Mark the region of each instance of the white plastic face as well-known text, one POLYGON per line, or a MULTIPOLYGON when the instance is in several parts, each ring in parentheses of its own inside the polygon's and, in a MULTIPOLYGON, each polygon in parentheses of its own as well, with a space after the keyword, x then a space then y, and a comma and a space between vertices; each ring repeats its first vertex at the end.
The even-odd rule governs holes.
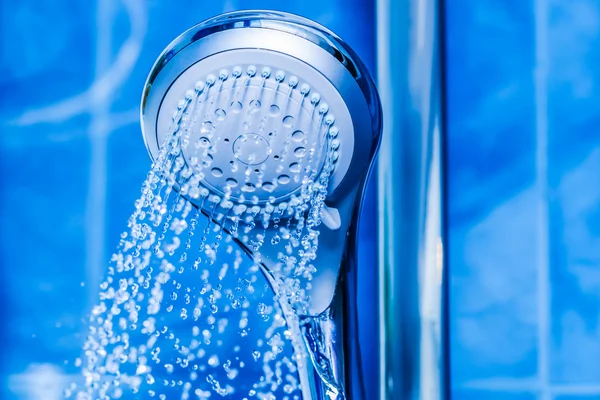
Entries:
POLYGON ((162 144, 171 127, 173 114, 179 102, 191 89, 195 93, 189 107, 188 117, 193 124, 189 136, 190 143, 184 152, 186 160, 202 166, 203 184, 217 194, 229 193, 232 200, 251 199, 255 202, 282 201, 298 191, 305 177, 313 177, 322 170, 325 158, 325 140, 335 141, 335 168, 330 178, 330 193, 340 184, 350 165, 354 149, 354 132, 349 110, 338 91, 321 73, 302 61, 279 52, 257 49, 236 49, 212 55, 195 63, 178 76, 167 91, 160 106, 156 129, 156 142, 162 144))

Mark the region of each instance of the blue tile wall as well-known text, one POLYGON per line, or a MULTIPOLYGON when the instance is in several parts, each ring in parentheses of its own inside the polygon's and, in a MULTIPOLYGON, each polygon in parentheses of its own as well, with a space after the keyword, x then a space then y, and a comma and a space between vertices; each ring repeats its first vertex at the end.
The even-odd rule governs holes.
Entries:
MULTIPOLYGON (((158 55, 177 35, 204 19, 222 12, 248 8, 273 9, 297 13, 323 23, 350 43, 371 69, 375 69, 375 4, 361 0, 305 1, 249 1, 241 0, 209 1, 104 0, 95 2, 34 0, 0 1, 0 171, 0 297, 3 321, 0 326, 0 399, 51 400, 62 398, 62 387, 76 379, 77 370, 72 361, 80 355, 85 329, 85 316, 96 299, 96 288, 125 225, 150 164, 139 129, 139 101, 146 76, 158 55)), ((363 212, 368 223, 362 223, 360 257, 368 267, 360 271, 361 292, 373 293, 376 289, 376 230, 375 189, 371 183, 363 212)), ((362 306, 363 322, 368 329, 362 329, 361 338, 366 353, 376 354, 376 304, 365 302, 362 306)), ((365 373, 371 393, 377 379, 375 358, 365 358, 365 373)))
MULTIPOLYGON (((454 399, 523 400, 600 400, 600 128, 600 0, 446 0, 447 85, 451 304, 452 387, 454 399)), ((0 173, 0 293, 4 322, 0 326, 0 399, 59 399, 62 387, 77 371, 66 362, 79 354, 84 329, 83 318, 95 296, 94 282, 99 278, 123 228, 149 164, 138 128, 138 101, 145 77, 156 56, 179 33, 201 20, 219 12, 245 8, 273 8, 299 13, 325 24, 347 40, 375 70, 373 4, 362 0, 290 1, 159 2, 155 0, 111 0, 94 3, 60 0, 0 2, 0 173)), ((375 225, 361 225, 361 254, 375 266, 375 225)), ((363 269, 363 291, 375 291, 375 270, 363 269)), ((365 205, 365 220, 375 221, 375 204, 371 195, 365 205)), ((365 325, 375 325, 374 305, 365 305, 365 325)), ((376 353, 376 341, 366 336, 362 340, 366 353, 376 353)), ((368 371, 375 371, 375 358, 367 358, 368 371)))
MULTIPOLYGON (((562 284, 553 286, 551 307, 552 313, 552 326, 551 375, 552 381, 562 385, 600 385, 600 189, 597 184, 600 180, 600 56, 599 36, 600 32, 600 3, 593 1, 564 2, 550 1, 548 7, 548 145, 548 175, 550 232, 549 239, 551 280, 562 284)), ((595 396, 600 396, 600 387, 595 396)))
POLYGON ((531 284, 535 283, 538 240, 539 233, 536 228, 536 213, 530 213, 536 207, 536 143, 533 70, 535 60, 533 11, 529 3, 517 1, 508 2, 488 1, 475 2, 449 0, 447 31, 448 132, 450 251, 452 294, 451 303, 452 357, 453 377, 458 382, 493 378, 497 376, 528 377, 536 373, 536 296, 531 284), (499 49, 511 50, 503 57, 499 49))
POLYGON ((591 399, 600 397, 600 189, 600 106, 598 86, 600 82, 600 2, 581 0, 492 1, 447 0, 447 105, 449 216, 449 239, 451 279, 451 356, 453 396, 457 399, 521 399, 591 399))

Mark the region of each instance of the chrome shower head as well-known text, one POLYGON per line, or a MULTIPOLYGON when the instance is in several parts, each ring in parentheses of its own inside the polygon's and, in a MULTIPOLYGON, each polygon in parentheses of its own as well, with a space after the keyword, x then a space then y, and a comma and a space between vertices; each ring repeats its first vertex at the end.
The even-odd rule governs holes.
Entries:
MULTIPOLYGON (((187 175, 195 184, 179 187, 175 181, 171 182, 181 194, 210 217, 218 207, 225 217, 232 208, 237 216, 245 214, 245 220, 265 221, 276 212, 277 220, 294 217, 293 209, 304 202, 306 182, 316 182, 310 190, 318 190, 324 201, 319 210, 323 224, 319 226, 318 253, 310 260, 314 266, 310 279, 311 292, 309 304, 302 311, 307 319, 333 310, 336 287, 341 272, 352 264, 358 215, 364 184, 378 147, 381 131, 381 108, 377 91, 363 63, 343 41, 325 28, 309 20, 286 13, 267 11, 243 11, 221 15, 203 22, 184 33, 171 43, 155 63, 145 85, 141 108, 142 129, 146 146, 153 160, 159 158, 176 131, 182 162, 188 166, 187 175)), ((314 349, 305 335, 311 358, 323 385, 321 389, 311 384, 302 390, 305 398, 320 398, 319 393, 338 393, 343 399, 344 385, 337 364, 342 356, 336 356, 327 364, 316 360, 321 352, 336 353, 334 340, 329 350, 314 349)), ((260 248, 260 263, 268 269, 276 269, 284 252, 283 243, 272 242, 260 248)), ((252 256, 256 250, 244 238, 239 243, 252 256)), ((321 318, 310 331, 329 330, 321 318)), ((282 229, 276 224, 267 228, 275 231, 282 229)))
MULTIPOLYGON (((224 133, 217 151, 229 147, 229 154, 220 153, 213 167, 214 173, 206 175, 204 182, 209 189, 221 194, 224 188, 230 185, 233 199, 239 199, 244 192, 253 194, 245 197, 247 202, 255 195, 262 204, 273 196, 282 201, 299 188, 299 183, 284 177, 299 173, 298 168, 316 170, 322 167, 324 154, 310 157, 306 135, 319 131, 318 125, 322 123, 335 134, 339 133, 336 166, 330 180, 329 194, 343 189, 345 176, 356 177, 364 173, 375 149, 380 129, 380 112, 377 94, 364 66, 349 48, 329 31, 309 20, 288 14, 257 11, 246 11, 222 15, 204 22, 184 33, 168 46, 156 62, 146 84, 142 101, 142 125, 146 146, 154 158, 169 131, 173 112, 186 93, 195 92, 204 97, 204 115, 207 119, 201 130, 192 134, 199 140, 216 127, 224 133), (256 190, 239 182, 244 167, 270 171, 261 181, 269 182, 256 190), (217 172, 229 170, 231 161, 242 165, 232 174, 217 172), (286 141, 290 135, 292 140, 286 149, 286 141), (287 161, 283 161, 283 152, 287 152, 287 161)), ((256 184, 260 180, 252 179, 249 183, 256 184)))
MULTIPOLYGON (((315 178, 328 168, 327 194, 322 219, 329 232, 321 232, 317 263, 329 266, 317 269, 316 274, 328 277, 314 280, 317 289, 310 309, 315 313, 323 311, 331 301, 338 273, 331 265, 340 265, 348 230, 359 206, 364 181, 375 154, 381 132, 381 109, 376 89, 364 65, 350 48, 329 30, 311 21, 288 13, 265 11, 243 11, 221 15, 203 22, 184 33, 169 45, 153 66, 143 93, 141 112, 144 140, 152 158, 156 158, 162 145, 172 132, 173 114, 186 107, 188 122, 180 120, 180 130, 187 130, 182 150, 187 164, 195 165, 200 188, 206 189, 219 201, 224 198, 241 207, 253 209, 255 219, 271 212, 273 207, 283 209, 300 201, 302 181, 315 178)), ((276 261, 277 248, 271 248, 272 256, 263 246, 261 252, 266 264, 276 261)), ((212 205, 197 201, 196 205, 206 209, 212 205)), ((184 193, 193 202, 198 195, 184 193)))

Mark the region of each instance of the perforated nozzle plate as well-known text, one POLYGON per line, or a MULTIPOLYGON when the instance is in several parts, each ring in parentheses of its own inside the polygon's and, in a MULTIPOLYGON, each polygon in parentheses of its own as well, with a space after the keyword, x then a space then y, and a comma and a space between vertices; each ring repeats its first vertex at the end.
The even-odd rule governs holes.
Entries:
POLYGON ((286 78, 286 72, 265 65, 237 65, 232 71, 223 69, 208 75, 208 79, 200 80, 189 112, 192 116, 189 144, 184 152, 188 164, 199 164, 198 172, 204 175, 203 184, 217 194, 229 196, 231 200, 238 201, 250 200, 254 203, 274 202, 299 190, 304 179, 313 177, 321 171, 326 153, 325 140, 329 130, 334 124, 334 116, 326 112, 328 107, 317 93, 306 84, 299 83, 296 77, 286 78), (211 82, 214 75, 215 83, 207 85, 206 80, 211 82))
MULTIPOLYGON (((343 175, 349 164, 353 148, 353 134, 350 116, 338 92, 322 75, 299 60, 279 53, 254 49, 238 49, 208 57, 195 64, 183 73, 173 84, 162 102, 156 136, 165 135, 166 115, 171 116, 179 101, 186 96, 190 101, 182 125, 189 143, 183 148, 186 161, 202 179, 202 185, 215 194, 228 197, 235 202, 254 204, 282 202, 301 189, 303 180, 314 177, 322 170, 327 152, 327 140, 328 134, 335 149, 334 155, 336 168, 343 175), (225 66, 225 62, 233 59, 240 62, 232 66, 225 66), (339 147, 338 132, 344 136, 344 145, 339 147), (274 61, 270 63, 244 63, 243 61, 274 61)), ((156 137, 160 144, 162 137, 156 137)))

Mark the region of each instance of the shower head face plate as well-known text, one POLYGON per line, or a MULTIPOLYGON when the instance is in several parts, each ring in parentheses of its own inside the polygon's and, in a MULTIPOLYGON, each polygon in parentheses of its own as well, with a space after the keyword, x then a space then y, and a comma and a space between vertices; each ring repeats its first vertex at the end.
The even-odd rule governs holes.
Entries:
MULTIPOLYGON (((351 192, 361 180, 370 162, 376 143, 378 120, 374 119, 368 97, 370 80, 361 75, 363 70, 340 58, 335 43, 323 36, 319 39, 307 39, 308 32, 299 32, 299 25, 283 21, 264 20, 241 24, 231 19, 258 18, 254 12, 226 18, 227 28, 217 28, 209 21, 190 29, 172 42, 156 62, 146 84, 142 100, 141 115, 144 140, 152 158, 156 158, 173 121, 173 112, 189 90, 194 90, 197 81, 206 81, 208 75, 214 75, 215 83, 210 87, 208 99, 215 102, 202 114, 225 111, 226 115, 224 121, 216 121, 217 115, 209 116, 216 134, 225 131, 224 126, 230 125, 227 148, 224 136, 217 149, 213 144, 211 168, 219 168, 224 175, 219 176, 219 171, 204 170, 202 185, 215 194, 230 192, 230 196, 239 202, 255 204, 273 200, 284 201, 298 190, 298 183, 292 174, 300 167, 299 181, 322 168, 323 159, 315 153, 310 158, 310 146, 305 148, 308 152, 303 158, 295 155, 295 143, 292 139, 285 150, 287 136, 297 130, 307 134, 308 145, 315 141, 314 136, 324 135, 324 126, 320 131, 313 126, 322 122, 313 114, 311 96, 317 93, 320 97, 318 106, 328 105, 324 117, 334 117, 330 129, 334 127, 336 152, 335 168, 330 177, 328 187, 329 198, 335 202, 351 192), (256 74, 248 83, 239 114, 234 113, 239 104, 226 98, 238 95, 239 84, 247 77, 247 68, 252 65, 256 66, 256 74), (240 180, 237 174, 262 171, 263 175, 259 181, 258 175, 251 177, 254 187, 245 185, 247 174, 240 180), (280 108, 280 119, 272 118, 269 113, 273 104, 280 108), (251 115, 251 100, 259 99, 261 103, 258 111, 251 115), (286 127, 283 118, 297 114, 293 126, 286 127), (298 82, 290 96, 286 98, 292 76, 298 82), (276 87, 277 71, 285 72, 285 79, 276 87), (263 82, 262 71, 265 66, 271 69, 270 77, 263 82), (236 67, 242 68, 242 76, 234 80, 232 73, 236 67), (238 182, 238 186, 223 185, 230 176, 238 182), (228 71, 228 78, 221 83, 218 77, 222 70, 228 71), (301 95, 303 85, 308 85, 311 89, 307 96, 301 95), (301 158, 305 164, 301 166, 294 165, 294 157, 301 158), (264 131, 259 131, 261 120, 266 116, 264 131), (238 165, 237 171, 231 171, 231 160, 238 165), (286 175, 291 179, 288 184, 285 176, 279 182, 279 175, 286 175), (287 163, 280 157, 286 149, 287 163), (278 130, 278 136, 268 136, 273 130, 278 130), (279 184, 272 188, 263 182, 279 184), (269 103, 274 94, 277 103, 269 103), (214 125, 223 122, 220 129, 214 125)), ((191 154, 186 153, 186 161, 191 162, 191 154)))
POLYGON ((201 184, 215 194, 238 203, 259 205, 281 203, 298 193, 306 180, 314 180, 324 167, 329 139, 335 148, 333 156, 335 169, 332 175, 332 186, 336 185, 335 175, 344 176, 352 158, 354 142, 353 126, 349 111, 339 93, 325 77, 306 63, 282 53, 257 49, 236 49, 209 56, 195 63, 178 76, 165 94, 159 109, 156 130, 156 144, 163 143, 171 127, 173 114, 181 100, 187 96, 189 100, 186 113, 183 153, 187 164, 201 177, 201 184))
MULTIPOLYGON (((145 84, 141 106, 141 119, 144 142, 152 158, 156 160, 171 129, 174 110, 179 115, 184 111, 194 127, 184 134, 183 158, 188 167, 197 168, 193 176, 202 189, 180 194, 187 196, 209 215, 230 216, 229 210, 251 225, 273 216, 273 222, 286 215, 300 201, 298 193, 303 180, 312 179, 322 171, 331 171, 329 160, 334 160, 333 171, 326 183, 313 185, 326 210, 323 222, 330 229, 319 229, 319 253, 311 283, 320 295, 311 301, 311 313, 318 316, 331 303, 348 237, 366 175, 375 155, 381 132, 381 107, 375 86, 365 66, 345 43, 331 32, 312 21, 286 13, 267 11, 242 11, 221 15, 202 22, 177 37, 163 52, 155 63, 145 84), (331 157, 309 149, 323 149, 325 144, 331 157), (311 102, 314 94, 319 96, 316 109, 311 102), (304 84, 311 88, 307 95, 301 94, 304 84), (262 75, 264 68, 271 69, 266 80, 262 75), (276 80, 280 70, 286 77, 280 81, 276 80), (194 194, 199 192, 202 199, 194 202, 194 194), (247 71, 252 65, 256 71, 250 76, 247 71), (319 108, 327 104, 322 116, 319 108), (233 201, 220 201, 226 196, 233 201)), ((260 248, 260 259, 270 269, 276 266, 280 252, 287 251, 282 240, 260 248)), ((248 253, 254 256, 254 243, 240 239, 248 253)), ((273 223, 267 226, 274 231, 284 227, 273 223)), ((180 130, 184 131, 188 121, 181 121, 180 130)))

